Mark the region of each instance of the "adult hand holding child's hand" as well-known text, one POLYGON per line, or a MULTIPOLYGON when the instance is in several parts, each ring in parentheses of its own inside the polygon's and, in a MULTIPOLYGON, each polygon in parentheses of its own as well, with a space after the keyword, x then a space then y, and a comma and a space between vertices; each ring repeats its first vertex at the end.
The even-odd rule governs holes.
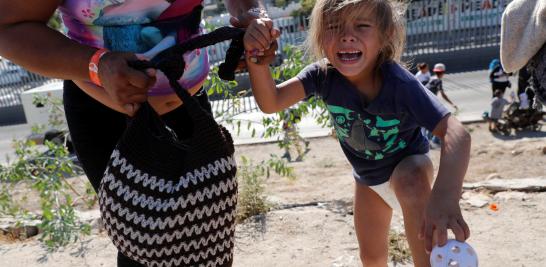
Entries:
POLYGON ((266 64, 270 64, 274 59, 277 46, 276 40, 280 35, 279 30, 273 27, 273 20, 266 18, 261 18, 252 21, 246 31, 244 38, 244 42, 246 53, 252 63, 266 64))

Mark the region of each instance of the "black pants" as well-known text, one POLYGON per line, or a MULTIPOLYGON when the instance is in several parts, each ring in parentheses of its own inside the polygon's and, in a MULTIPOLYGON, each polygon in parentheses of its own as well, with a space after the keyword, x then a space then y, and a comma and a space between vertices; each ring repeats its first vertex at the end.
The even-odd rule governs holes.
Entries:
MULTIPOLYGON (((63 94, 65 113, 72 141, 78 158, 82 164, 84 171, 95 190, 97 192, 104 172, 108 162, 117 142, 126 128, 128 118, 126 115, 113 110, 107 107, 93 99, 80 89, 71 81, 65 81, 63 94)), ((189 137, 192 130, 192 125, 187 110, 182 106, 162 116, 167 125, 175 131, 180 138, 189 137)), ((118 252, 117 267, 137 267, 142 265, 126 257, 118 252)), ((210 104, 206 93, 201 91, 194 96, 205 110, 212 113, 210 104)))
POLYGON ((501 91, 503 96, 505 94, 506 88, 510 86, 510 82, 494 82, 493 80, 492 85, 492 97, 495 97, 495 92, 497 89, 501 91))

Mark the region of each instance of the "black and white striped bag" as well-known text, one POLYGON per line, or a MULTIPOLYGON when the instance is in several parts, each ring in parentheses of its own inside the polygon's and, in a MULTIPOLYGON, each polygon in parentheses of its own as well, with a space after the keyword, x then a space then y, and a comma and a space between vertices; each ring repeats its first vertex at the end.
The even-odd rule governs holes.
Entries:
POLYGON ((236 166, 233 141, 228 131, 217 123, 177 82, 183 73, 184 65, 180 60, 185 51, 227 39, 238 38, 236 44, 231 47, 223 69, 224 73, 233 78, 233 72, 242 53, 241 41, 243 32, 233 29, 220 29, 206 36, 201 36, 161 54, 160 58, 147 62, 136 62, 133 66, 140 69, 152 67, 162 70, 168 77, 171 85, 184 104, 192 121, 192 136, 180 141, 174 132, 169 129, 148 103, 144 103, 129 124, 112 154, 99 189, 99 205, 105 227, 114 244, 123 255, 146 266, 231 266, 233 259, 234 236, 237 195, 236 166))

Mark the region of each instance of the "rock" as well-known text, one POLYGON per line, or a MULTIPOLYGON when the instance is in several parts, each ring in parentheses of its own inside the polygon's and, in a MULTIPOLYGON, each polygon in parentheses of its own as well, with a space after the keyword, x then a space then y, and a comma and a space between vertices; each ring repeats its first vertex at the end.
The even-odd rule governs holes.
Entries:
POLYGON ((500 179, 496 178, 489 180, 480 182, 472 183, 463 183, 463 189, 467 190, 482 189, 486 189, 493 192, 508 191, 535 192, 546 191, 546 177, 537 177, 535 178, 513 179, 500 179))
POLYGON ((474 194, 473 192, 469 191, 465 191, 464 193, 463 191, 461 198, 464 200, 466 200, 470 198, 472 194, 474 194))
POLYGON ((513 156, 516 156, 524 152, 521 150, 512 150, 511 153, 513 156))
POLYGON ((542 149, 542 152, 545 156, 546 154, 546 147, 545 145, 542 149))
POLYGON ((38 226, 42 221, 36 220, 19 220, 19 221, 14 218, 10 217, 0 217, 0 232, 10 235, 14 238, 21 239, 25 239, 37 235, 40 231, 38 226))
POLYGON ((488 195, 477 193, 479 194, 474 193, 469 195, 468 195, 466 200, 464 201, 473 207, 475 207, 480 208, 485 206, 491 201, 491 197, 487 196, 488 195))
POLYGON ((355 256, 349 255, 345 255, 337 257, 333 262, 332 262, 330 266, 335 267, 346 267, 355 266, 359 263, 358 262, 355 256))
POLYGON ((496 178, 501 178, 501 176, 497 173, 492 173, 488 175, 485 180, 490 180, 496 178))
POLYGON ((93 210, 83 211, 76 210, 75 213, 81 222, 89 224, 91 227, 91 229, 98 230, 104 229, 103 224, 101 218, 100 211, 97 209, 93 210))
POLYGON ((526 193, 522 192, 519 192, 510 191, 506 192, 500 192, 496 194, 495 194, 494 198, 500 200, 505 200, 503 201, 510 200, 518 200, 523 201, 527 199, 528 197, 526 193))

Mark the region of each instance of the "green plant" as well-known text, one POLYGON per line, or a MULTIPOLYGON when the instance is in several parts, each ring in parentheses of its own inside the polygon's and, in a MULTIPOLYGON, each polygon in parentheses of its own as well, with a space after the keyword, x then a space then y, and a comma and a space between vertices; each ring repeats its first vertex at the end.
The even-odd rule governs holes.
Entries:
MULTIPOLYGON (((91 208, 96 202, 96 196, 88 182, 84 192, 79 192, 68 182, 67 177, 82 174, 82 170, 72 161, 64 143, 57 143, 45 141, 43 146, 27 140, 14 141, 16 159, 0 166, 0 215, 9 215, 21 220, 40 219, 41 239, 48 250, 54 250, 79 239, 81 233, 87 234, 91 231, 89 225, 79 222, 74 209, 79 203, 91 208), (40 197, 40 210, 37 214, 24 208, 24 203, 13 197, 13 188, 22 184, 29 185, 40 197)), ((294 179, 293 169, 287 166, 287 162, 274 155, 269 158, 256 164, 243 157, 239 168, 240 194, 237 219, 240 221, 254 215, 266 212, 269 208, 263 184, 272 171, 282 176, 294 179)), ((252 130, 253 137, 257 132, 253 128, 257 123, 266 127, 265 138, 281 130, 280 117, 285 113, 279 112, 280 116, 265 117, 260 121, 241 120, 238 115, 246 112, 242 107, 241 97, 250 96, 251 90, 236 90, 237 81, 225 82, 218 77, 217 67, 213 67, 205 86, 209 95, 219 95, 229 104, 219 109, 215 109, 215 116, 218 122, 235 125, 238 133, 243 125, 252 130)), ((47 96, 39 96, 34 99, 34 104, 46 106, 50 114, 48 125, 34 125, 32 131, 38 134, 51 128, 67 132, 64 122, 62 100, 47 96)), ((275 79, 279 81, 295 76, 306 64, 301 50, 289 46, 285 51, 287 55, 282 67, 273 68, 275 79)), ((302 116, 314 110, 325 107, 322 101, 312 99, 297 106, 297 114, 302 116)), ((314 118, 326 125, 330 122, 323 108, 314 118)), ((290 115, 290 120, 294 121, 296 116, 290 115)))
POLYGON ((86 234, 90 233, 90 225, 79 222, 73 207, 81 203, 88 207, 92 207, 96 202, 96 197, 88 181, 85 192, 78 192, 69 182, 67 178, 82 174, 83 170, 79 166, 75 165, 66 148, 67 133, 64 121, 64 112, 62 99, 52 97, 48 95, 34 97, 33 104, 47 107, 49 116, 47 125, 32 125, 32 133, 42 133, 47 129, 55 129, 64 132, 63 137, 64 142, 57 143, 46 140, 43 145, 37 145, 34 141, 26 140, 13 140, 16 158, 0 166, 0 214, 16 217, 18 225, 27 220, 40 220, 41 235, 40 239, 49 250, 54 250, 71 242, 78 240, 80 233, 86 234), (15 187, 22 184, 27 185, 38 194, 40 202, 40 211, 36 213, 27 209, 23 206, 28 199, 25 195, 22 200, 14 199, 12 192, 15 187))
POLYGON ((395 265, 399 263, 403 264, 407 263, 411 261, 411 252, 409 248, 405 234, 396 232, 391 230, 389 233, 389 251, 390 259, 395 265))
POLYGON ((295 11, 290 15, 295 16, 303 16, 308 17, 311 13, 314 6, 316 2, 316 0, 301 0, 300 3, 302 7, 298 10, 295 11))
POLYGON ((274 0, 273 3, 273 5, 280 8, 285 7, 288 5, 289 1, 285 0, 274 0))
MULTIPOLYGON (((318 98, 312 97, 306 101, 303 101, 297 104, 289 113, 285 110, 278 112, 276 117, 264 117, 261 122, 264 127, 266 127, 264 137, 269 137, 277 135, 283 131, 283 123, 288 122, 286 123, 296 124, 300 118, 302 118, 312 112, 312 115, 316 122, 323 127, 331 127, 330 117, 323 101, 318 98)), ((271 69, 272 76, 276 83, 280 83, 294 77, 306 66, 310 63, 305 57, 304 51, 301 47, 291 46, 286 46, 284 49, 284 59, 282 64, 271 69)), ((293 143, 283 140, 278 142, 278 145, 282 148, 288 148, 294 145, 293 143)))
POLYGON ((238 169, 237 176, 239 184, 239 192, 237 208, 237 221, 240 222, 248 218, 256 215, 265 213, 270 209, 271 205, 267 201, 264 184, 266 180, 270 175, 272 171, 284 177, 288 177, 290 179, 294 179, 293 168, 287 166, 285 161, 279 158, 275 155, 271 155, 269 159, 256 164, 255 163, 242 155, 238 169))
POLYGON ((33 105, 40 106, 47 108, 48 116, 48 125, 33 125, 31 131, 34 133, 42 133, 48 129, 54 129, 66 132, 67 128, 64 119, 64 112, 63 101, 61 98, 53 97, 49 94, 47 95, 35 95, 33 98, 33 105))
POLYGON ((0 166, 0 214, 9 215, 21 220, 32 220, 39 219, 42 223, 38 226, 42 231, 40 239, 49 250, 54 250, 78 239, 80 233, 88 234, 91 226, 79 222, 74 212, 74 206, 80 201, 88 201, 89 195, 80 193, 68 182, 67 178, 81 174, 81 170, 70 158, 65 146, 46 141, 44 147, 36 145, 33 141, 14 141, 16 160, 0 166), (11 193, 16 186, 23 183, 27 184, 40 195, 40 211, 37 215, 23 207, 24 202, 14 199, 11 193), (72 198, 77 195, 77 199, 72 198))

